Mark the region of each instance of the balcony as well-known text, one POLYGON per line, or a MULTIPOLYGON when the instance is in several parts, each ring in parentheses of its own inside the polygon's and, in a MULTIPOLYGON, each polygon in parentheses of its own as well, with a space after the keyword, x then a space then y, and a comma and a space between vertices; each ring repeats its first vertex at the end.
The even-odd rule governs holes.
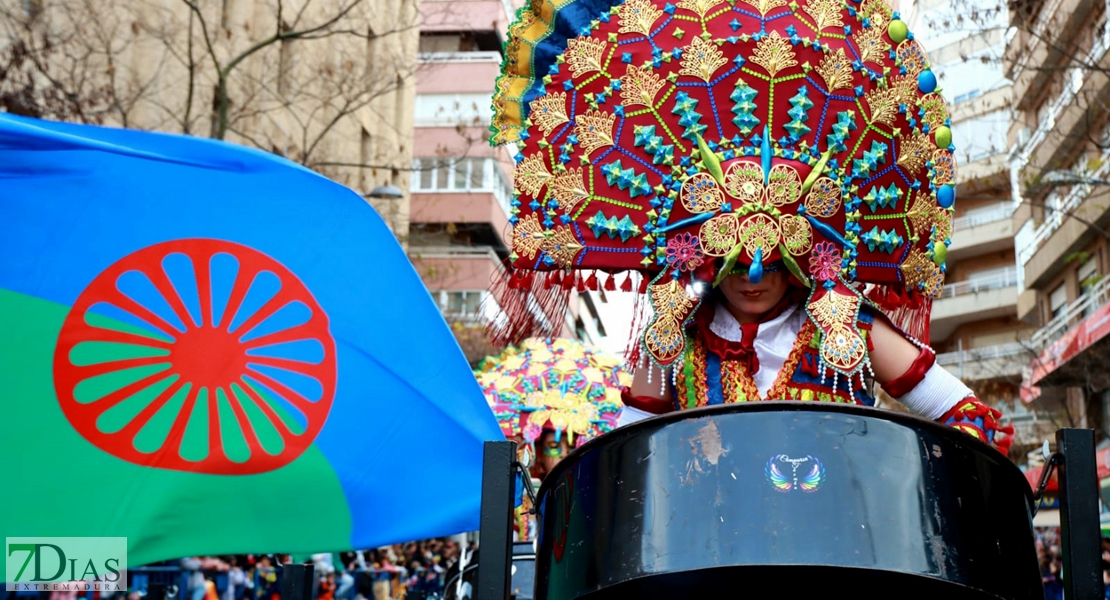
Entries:
POLYGON ((506 247, 511 247, 505 235, 508 225, 512 188, 499 162, 493 158, 473 158, 423 158, 414 160, 416 175, 413 179, 410 223, 464 223, 475 224, 488 223, 506 247))
POLYGON ((935 361, 964 382, 985 381, 1002 378, 1015 378, 1020 376, 1032 353, 1031 349, 1021 341, 938 354, 935 361))
POLYGON ((1014 315, 1017 296, 1017 269, 1013 266, 999 272, 945 285, 940 295, 933 303, 931 326, 931 339, 936 340, 946 339, 961 324, 984 319, 1014 315))
POLYGON ((421 0, 420 5, 422 20, 420 27, 423 32, 486 31, 503 32, 508 29, 508 18, 515 13, 513 0, 421 0))
MULTIPOLYGON (((1023 390, 1034 390, 1038 387, 1082 386, 1097 390, 1110 387, 1110 372, 1106 368, 1104 357, 1110 349, 1110 278, 1103 278, 1099 283, 1075 300, 1067 304, 1060 313, 1034 334, 1031 340, 1035 348, 1043 348, 1042 352, 1028 364, 1023 374, 1023 390)), ((1038 391, 1027 395, 1035 398, 1038 391)))
POLYGON ((1013 248, 1013 225, 1012 221, 1013 205, 1009 201, 985 207, 969 210, 964 215, 953 220, 953 230, 952 243, 948 250, 948 261, 956 261, 965 257, 1013 248))
POLYGON ((418 54, 417 94, 470 94, 477 93, 492 94, 496 80, 499 74, 502 57, 499 52, 436 52, 418 54))

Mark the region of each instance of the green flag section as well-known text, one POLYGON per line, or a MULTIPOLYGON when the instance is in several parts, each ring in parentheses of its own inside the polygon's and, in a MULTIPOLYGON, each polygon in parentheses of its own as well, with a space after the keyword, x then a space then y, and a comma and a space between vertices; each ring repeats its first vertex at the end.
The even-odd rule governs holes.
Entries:
MULTIPOLYGON (((339 480, 320 450, 312 447, 287 467, 266 473, 243 476, 213 475, 145 468, 105 454, 80 436, 68 423, 54 397, 51 368, 56 340, 69 307, 0 289, 0 328, 6 342, 0 345, 0 379, 5 399, 4 447, 17 452, 0 462, 0 477, 11 492, 0 495, 0 521, 4 526, 3 536, 40 535, 79 537, 90 536, 128 536, 130 564, 137 565, 194 553, 206 547, 252 552, 313 552, 350 546, 351 517, 339 480), (299 547, 288 540, 304 540, 299 547)), ((112 327, 138 332, 138 328, 117 321, 112 327)))

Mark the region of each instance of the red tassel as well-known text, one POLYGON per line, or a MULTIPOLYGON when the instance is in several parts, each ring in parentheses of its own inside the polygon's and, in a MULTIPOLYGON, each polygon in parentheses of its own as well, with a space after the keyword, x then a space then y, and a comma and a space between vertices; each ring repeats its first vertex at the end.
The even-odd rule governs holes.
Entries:
POLYGON ((553 271, 548 274, 546 283, 544 287, 549 288, 557 287, 561 286, 561 273, 558 271, 553 271))
POLYGON ((615 280, 614 275, 610 272, 604 284, 604 291, 616 291, 615 280))
POLYGON ((576 291, 579 293, 584 293, 587 288, 587 284, 586 280, 582 276, 580 272, 577 277, 577 282, 576 291))
POLYGON ((575 285, 575 274, 572 272, 566 273, 562 280, 562 288, 566 290, 570 290, 574 289, 575 285))
POLYGON ((585 281, 586 286, 589 290, 596 291, 599 289, 599 283, 595 272, 590 274, 590 277, 585 281))
POLYGON ((622 283, 620 287, 621 291, 626 292, 632 292, 632 281, 631 272, 629 272, 626 277, 626 278, 622 283))

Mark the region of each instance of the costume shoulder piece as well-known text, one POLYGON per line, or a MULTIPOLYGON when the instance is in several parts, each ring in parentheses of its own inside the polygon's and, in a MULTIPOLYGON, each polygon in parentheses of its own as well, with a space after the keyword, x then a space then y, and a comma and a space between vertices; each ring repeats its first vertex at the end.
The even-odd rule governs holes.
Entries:
MULTIPOLYGON (((517 144, 514 186, 511 291, 525 304, 540 290, 595 286, 598 278, 583 271, 640 271, 654 315, 643 329, 641 349, 659 365, 669 365, 683 355, 683 329, 710 287, 739 266, 757 281, 765 268, 780 264, 811 290, 806 311, 820 332, 823 365, 848 377, 866 368, 866 345, 856 324, 864 293, 912 335, 924 336, 930 307, 943 282, 956 175, 948 109, 922 50, 898 15, 880 0, 624 0, 533 1, 512 25, 503 70, 494 99, 493 142, 517 144)), ((507 339, 529 334, 527 321, 509 319, 501 331, 507 339)))

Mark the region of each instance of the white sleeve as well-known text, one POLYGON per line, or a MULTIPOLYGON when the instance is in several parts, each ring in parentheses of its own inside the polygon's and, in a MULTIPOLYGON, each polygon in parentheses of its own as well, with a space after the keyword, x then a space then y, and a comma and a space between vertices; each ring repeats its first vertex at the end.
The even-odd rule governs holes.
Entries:
POLYGON ((622 409, 621 413, 618 419, 617 427, 621 427, 657 415, 626 405, 622 409))
POLYGON ((940 365, 934 363, 918 385, 898 399, 904 405, 913 412, 927 419, 936 420, 942 416, 960 401, 967 397, 974 396, 974 392, 940 365))

